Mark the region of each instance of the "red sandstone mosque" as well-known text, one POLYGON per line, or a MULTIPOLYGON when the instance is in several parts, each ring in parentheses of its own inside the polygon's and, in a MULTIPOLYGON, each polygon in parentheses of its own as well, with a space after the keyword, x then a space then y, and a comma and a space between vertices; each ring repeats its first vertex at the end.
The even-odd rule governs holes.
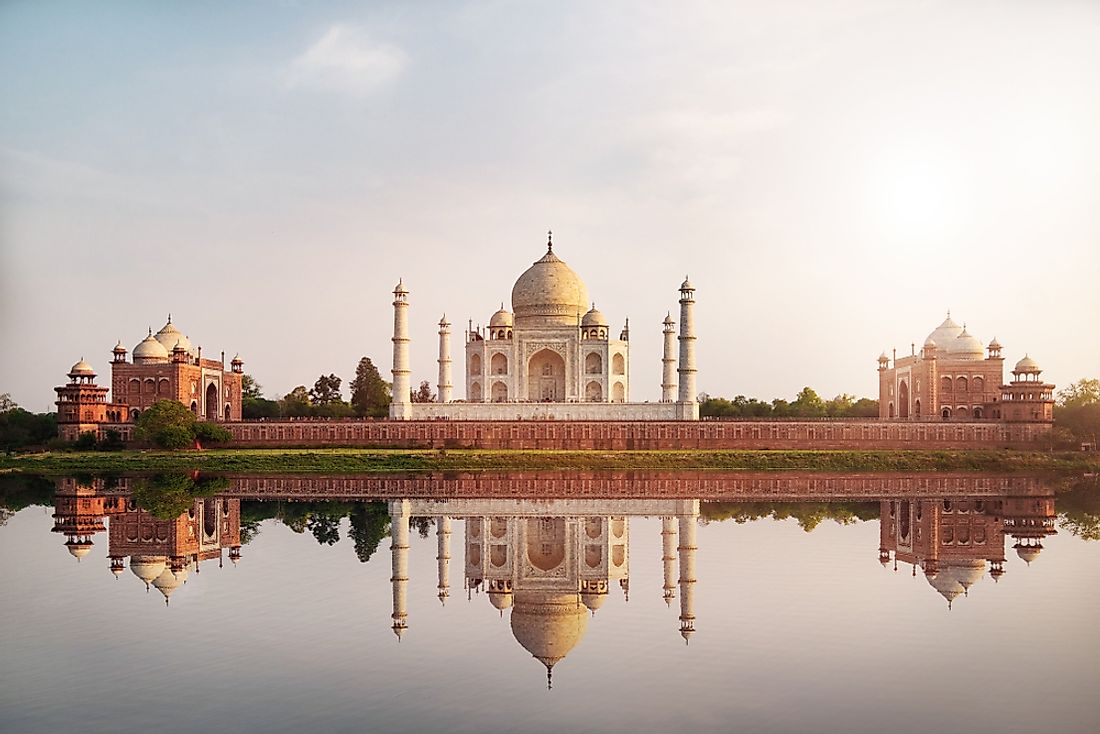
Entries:
POLYGON ((1049 422, 1053 420, 1054 385, 1041 381, 1039 364, 1027 355, 1016 363, 1012 371, 1013 379, 1006 383, 1003 377, 1002 345, 994 338, 986 347, 963 326, 954 323, 948 311, 947 317, 927 338, 919 354, 913 345, 910 356, 897 357, 895 349, 892 361, 884 351, 879 358, 879 419, 909 421, 932 420, 1026 422, 1049 422))
POLYGON ((55 388, 57 395, 59 434, 65 440, 75 440, 84 432, 94 432, 101 441, 108 430, 117 430, 123 440, 131 439, 132 425, 143 411, 159 400, 174 400, 186 406, 201 419, 226 422, 241 421, 243 362, 237 355, 230 363, 230 371, 225 371, 224 352, 218 360, 203 357, 201 347, 194 347, 186 335, 177 329, 169 315, 167 324, 154 334, 151 330, 134 348, 131 361, 127 361, 127 351, 120 340, 112 350, 111 388, 96 385, 94 368, 82 358, 69 371, 69 383, 55 388), (112 399, 108 401, 108 392, 113 392, 112 399))

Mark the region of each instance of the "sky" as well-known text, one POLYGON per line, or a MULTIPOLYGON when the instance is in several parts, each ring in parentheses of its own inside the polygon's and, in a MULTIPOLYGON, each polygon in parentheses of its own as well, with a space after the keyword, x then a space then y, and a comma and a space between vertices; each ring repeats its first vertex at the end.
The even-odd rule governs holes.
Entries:
POLYGON ((601 3, 429 2, 72 3, 45 1, 0 3, 0 389, 29 410, 48 410, 69 366, 83 356, 105 377, 116 340, 131 348, 168 317, 208 354, 238 353, 270 398, 332 372, 349 381, 361 356, 370 356, 389 378, 392 288, 400 277, 410 289, 413 381, 436 381, 436 324, 444 312, 456 326, 456 354, 465 322, 486 323, 554 230, 555 252, 577 271, 614 328, 631 319, 631 399, 660 399, 661 319, 677 306, 677 287, 687 273, 697 289, 698 388, 713 395, 791 398, 806 384, 828 398, 841 392, 877 397, 876 358, 882 350, 917 348, 948 311, 984 342, 1000 340, 1008 365, 1030 353, 1057 385, 1100 375, 1100 341, 1091 325, 1100 309, 1100 3, 906 1, 601 3))

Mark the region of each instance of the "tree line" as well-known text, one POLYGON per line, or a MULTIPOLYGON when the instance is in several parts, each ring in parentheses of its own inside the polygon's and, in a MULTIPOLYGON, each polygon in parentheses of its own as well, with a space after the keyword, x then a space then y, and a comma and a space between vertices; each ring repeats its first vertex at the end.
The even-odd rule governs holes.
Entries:
POLYGON ((776 418, 838 417, 843 418, 877 417, 879 413, 879 401, 866 398, 859 398, 845 393, 828 400, 821 398, 816 391, 806 386, 790 401, 780 398, 775 398, 769 402, 738 395, 732 399, 710 396, 705 393, 699 396, 701 417, 776 418))
MULTIPOLYGON (((247 419, 267 419, 301 417, 337 418, 356 417, 382 418, 388 415, 391 398, 392 384, 384 380, 370 358, 363 356, 357 365, 354 379, 349 383, 350 399, 345 401, 342 389, 343 380, 334 373, 319 376, 310 389, 300 384, 279 399, 271 399, 263 397, 262 386, 250 375, 244 375, 242 382, 242 418, 247 419)), ((436 397, 426 379, 410 395, 412 402, 433 402, 436 397)))

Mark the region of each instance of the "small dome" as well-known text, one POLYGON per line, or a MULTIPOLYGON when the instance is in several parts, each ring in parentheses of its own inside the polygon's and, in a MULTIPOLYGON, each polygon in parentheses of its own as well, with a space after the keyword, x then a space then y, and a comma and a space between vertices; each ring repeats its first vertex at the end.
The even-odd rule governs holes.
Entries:
POLYGON ((968 333, 964 325, 964 327, 960 334, 951 342, 946 345, 946 350, 953 358, 962 359, 983 359, 985 351, 981 341, 972 335, 968 333))
POLYGON ((231 363, 233 365, 239 365, 243 364, 243 360, 240 358, 239 353, 232 358, 231 363))
POLYGON ((194 351, 194 347, 186 336, 175 327, 169 315, 169 320, 162 329, 157 332, 155 336, 156 340, 167 350, 172 351, 177 345, 182 347, 184 351, 191 353, 194 351))
POLYGON ((152 581, 152 585, 160 591, 166 600, 187 578, 188 574, 185 569, 174 573, 170 568, 166 568, 152 581))
POLYGON ((91 541, 81 541, 69 540, 65 545, 69 553, 73 556, 79 559, 87 555, 91 551, 93 544, 91 541))
POLYGON ((153 336, 150 329, 150 334, 135 347, 133 351, 133 356, 135 361, 148 362, 167 361, 169 355, 168 349, 155 338, 153 336))
POLYGON ((120 339, 116 344, 112 351, 115 354, 126 354, 127 350, 122 343, 120 339))
POLYGON ((87 376, 94 377, 96 373, 95 372, 91 365, 81 358, 81 360, 74 364, 71 368, 68 374, 71 376, 87 376))
POLYGON ((989 349, 1001 349, 1003 348, 995 336, 992 341, 987 345, 989 349))
POLYGON ((502 304, 501 308, 492 315, 489 324, 490 328, 505 327, 505 328, 513 326, 513 317, 512 313, 505 309, 502 304))
POLYGON ((936 349, 938 345, 936 341, 930 336, 925 340, 924 345, 924 349, 936 349))
POLYGON ((406 294, 410 293, 403 283, 403 279, 399 279, 399 281, 394 288, 394 294, 406 294))
POLYGON ((499 610, 503 610, 512 607, 513 603, 513 593, 509 591, 489 590, 488 594, 489 600, 493 607, 499 610))
POLYGON ((1017 545, 1015 549, 1018 557, 1029 565, 1038 558, 1042 550, 1042 546, 1036 545, 1030 545, 1026 546, 1022 545, 1017 545))
POLYGON ((685 279, 681 285, 680 288, 681 291, 690 290, 694 290, 694 288, 687 276, 685 276, 685 279))
POLYGON ((885 352, 883 352, 879 355, 878 360, 880 363, 884 363, 889 361, 889 358, 885 352))
POLYGON ((1019 361, 1017 363, 1013 371, 1014 374, 1037 374, 1042 371, 1037 362, 1026 354, 1025 357, 1019 361))
POLYGON ((531 318, 548 325, 575 326, 589 302, 587 289, 581 278, 548 248, 548 252, 523 273, 514 284, 511 296, 512 309, 517 320, 531 318))
POLYGON ((586 313, 582 319, 582 326, 588 327, 595 326, 608 326, 608 322, 606 318, 593 304, 591 309, 586 313))
POLYGON ((141 580, 147 584, 151 583, 155 579, 165 570, 165 559, 161 556, 135 556, 131 558, 130 567, 131 572, 141 580))
POLYGON ((587 608, 594 612, 603 606, 607 598, 607 593, 591 592, 586 591, 581 594, 582 601, 587 608))
POLYGON ((948 312, 947 317, 934 331, 929 334, 928 339, 935 341, 940 346, 945 347, 954 341, 964 329, 953 321, 950 316, 950 312, 948 312))
POLYGON ((665 318, 662 323, 666 325, 672 325, 675 323, 671 317, 671 316, 670 312, 667 312, 665 318))

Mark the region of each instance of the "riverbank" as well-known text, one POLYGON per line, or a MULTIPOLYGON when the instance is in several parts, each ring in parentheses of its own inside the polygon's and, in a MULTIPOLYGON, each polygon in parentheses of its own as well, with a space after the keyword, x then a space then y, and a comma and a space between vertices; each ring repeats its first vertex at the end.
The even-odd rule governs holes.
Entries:
POLYGON ((41 474, 108 473, 199 470, 213 472, 354 474, 358 473, 456 471, 623 470, 644 469, 679 470, 721 469, 877 472, 1100 472, 1100 456, 1095 454, 1010 451, 794 451, 790 450, 770 451, 542 451, 370 449, 336 448, 332 449, 226 449, 182 451, 56 452, 0 457, 0 471, 41 474))

